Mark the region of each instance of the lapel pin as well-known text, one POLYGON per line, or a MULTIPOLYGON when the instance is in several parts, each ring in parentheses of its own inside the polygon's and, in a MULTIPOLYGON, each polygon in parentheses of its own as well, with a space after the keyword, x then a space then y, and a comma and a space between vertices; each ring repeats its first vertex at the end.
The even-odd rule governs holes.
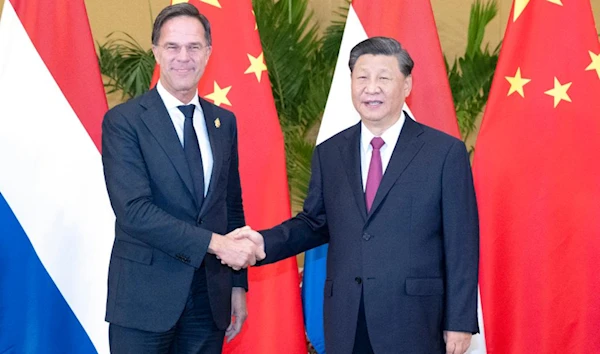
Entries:
POLYGON ((216 128, 220 128, 221 124, 220 119, 218 118, 216 118, 214 122, 216 128))

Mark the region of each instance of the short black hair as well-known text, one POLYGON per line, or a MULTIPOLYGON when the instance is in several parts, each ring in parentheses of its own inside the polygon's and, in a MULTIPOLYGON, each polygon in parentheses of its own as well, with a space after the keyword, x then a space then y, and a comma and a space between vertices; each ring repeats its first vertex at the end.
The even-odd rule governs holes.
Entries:
POLYGON ((387 37, 372 37, 359 43, 351 50, 349 64, 350 71, 352 72, 357 61, 360 56, 368 54, 377 55, 395 56, 398 60, 400 71, 406 76, 410 75, 414 66, 414 62, 408 53, 397 40, 387 37))
POLYGON ((151 40, 153 45, 157 45, 160 38, 162 26, 169 20, 176 17, 185 16, 195 18, 199 20, 203 27, 205 32, 205 38, 208 46, 212 46, 211 29, 210 23, 206 17, 198 11, 198 10, 194 5, 187 3, 178 3, 180 4, 171 5, 163 9, 158 15, 155 20, 153 27, 151 40))

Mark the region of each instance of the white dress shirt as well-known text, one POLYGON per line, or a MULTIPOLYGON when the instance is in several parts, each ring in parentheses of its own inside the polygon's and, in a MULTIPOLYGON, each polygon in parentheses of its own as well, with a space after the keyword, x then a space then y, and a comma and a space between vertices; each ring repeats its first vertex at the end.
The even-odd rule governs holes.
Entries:
POLYGON ((204 175, 204 196, 206 196, 209 187, 214 162, 206 125, 203 112, 199 102, 198 93, 196 92, 193 98, 190 102, 186 103, 181 102, 166 90, 159 80, 157 84, 157 90, 168 112, 181 144, 183 148, 184 142, 184 128, 185 116, 177 107, 181 105, 195 104, 193 123, 201 153, 204 175))
MULTIPOLYGON (((381 137, 385 143, 381 148, 380 151, 382 163, 382 175, 384 175, 399 137, 402 128, 405 121, 405 116, 402 112, 398 121, 381 134, 381 137)), ((361 154, 361 166, 363 193, 365 190, 369 167, 373 149, 371 145, 371 141, 375 136, 362 122, 361 124, 360 152, 361 154)))

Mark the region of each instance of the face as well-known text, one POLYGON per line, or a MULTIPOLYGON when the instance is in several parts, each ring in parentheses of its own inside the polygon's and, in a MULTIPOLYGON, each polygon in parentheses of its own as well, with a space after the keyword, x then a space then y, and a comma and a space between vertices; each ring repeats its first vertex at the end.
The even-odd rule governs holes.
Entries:
POLYGON ((207 64, 211 50, 207 45, 204 28, 199 20, 188 16, 179 16, 166 21, 161 28, 158 45, 153 46, 153 52, 157 62, 160 66, 160 80, 167 91, 184 103, 188 103, 193 98, 199 81, 207 64))
POLYGON ((412 88, 412 76, 405 77, 401 72, 398 61, 395 56, 365 54, 358 58, 351 76, 352 97, 353 105, 360 115, 363 123, 372 130, 385 130, 396 122, 400 116, 405 99, 409 96, 412 88))

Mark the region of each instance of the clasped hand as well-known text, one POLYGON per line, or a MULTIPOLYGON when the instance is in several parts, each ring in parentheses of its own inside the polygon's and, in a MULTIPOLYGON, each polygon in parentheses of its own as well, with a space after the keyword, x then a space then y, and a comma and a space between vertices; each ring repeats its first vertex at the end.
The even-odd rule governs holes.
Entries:
POLYGON ((235 270, 246 268, 265 258, 266 256, 264 248, 264 240, 261 234, 253 230, 248 225, 233 231, 224 236, 220 236, 214 237, 209 247, 221 262, 229 266, 235 270))

